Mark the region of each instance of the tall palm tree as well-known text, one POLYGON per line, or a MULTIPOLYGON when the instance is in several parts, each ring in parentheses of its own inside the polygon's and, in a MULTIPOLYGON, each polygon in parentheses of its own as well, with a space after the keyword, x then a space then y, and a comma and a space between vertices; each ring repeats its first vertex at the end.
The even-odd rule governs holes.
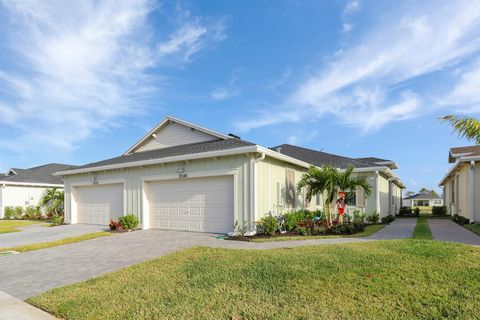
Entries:
POLYGON ((64 192, 55 188, 51 188, 46 190, 40 200, 39 204, 40 206, 48 209, 50 213, 51 213, 55 216, 57 216, 61 214, 63 210, 64 206, 64 192))
POLYGON ((476 144, 480 144, 480 120, 470 117, 464 117, 452 115, 448 115, 440 118, 442 122, 447 122, 460 137, 475 141, 476 144))
POLYGON ((324 194, 324 209, 329 218, 330 222, 332 220, 331 207, 337 196, 339 191, 347 192, 348 197, 352 197, 357 189, 363 189, 365 196, 371 195, 371 187, 365 178, 353 176, 354 166, 349 166, 346 170, 341 171, 330 165, 325 165, 320 168, 313 166, 310 167, 308 172, 303 175, 297 186, 298 191, 306 187, 306 197, 307 201, 311 201, 312 197, 317 194, 324 194))

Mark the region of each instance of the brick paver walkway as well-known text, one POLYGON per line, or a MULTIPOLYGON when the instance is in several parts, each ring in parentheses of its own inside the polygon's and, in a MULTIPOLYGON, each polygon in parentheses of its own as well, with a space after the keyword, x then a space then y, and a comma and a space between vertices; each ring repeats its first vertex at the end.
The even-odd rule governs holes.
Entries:
POLYGON ((434 240, 446 241, 463 243, 467 244, 480 246, 480 237, 474 233, 467 229, 448 219, 428 219, 429 226, 434 240))
POLYGON ((396 239, 411 238, 416 224, 417 218, 398 218, 391 223, 380 230, 371 236, 364 239, 381 240, 387 240, 396 239))

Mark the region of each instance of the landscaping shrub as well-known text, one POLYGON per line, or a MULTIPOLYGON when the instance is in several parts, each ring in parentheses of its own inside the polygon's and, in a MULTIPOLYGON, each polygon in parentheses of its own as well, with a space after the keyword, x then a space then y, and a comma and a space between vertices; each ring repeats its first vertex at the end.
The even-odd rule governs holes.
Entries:
POLYGON ((298 211, 288 212, 284 214, 283 215, 284 223, 286 230, 290 232, 295 231, 296 228, 299 222, 303 222, 306 224, 316 218, 319 219, 323 217, 323 212, 320 210, 313 211, 307 210, 296 210, 298 211))
POLYGON ((32 206, 28 206, 25 210, 22 218, 28 220, 42 219, 43 217, 38 207, 32 206))
POLYGON ((61 215, 56 215, 55 217, 54 215, 51 221, 51 225, 53 226, 57 226, 65 224, 64 223, 64 217, 61 215))
POLYGON ((432 208, 432 216, 446 216, 447 214, 447 207, 445 206, 435 206, 433 207, 432 208))
POLYGON ((242 236, 244 236, 246 234, 248 227, 248 223, 245 219, 243 222, 243 224, 240 224, 237 219, 233 225, 235 233, 239 234, 242 236))
POLYGON ((279 228, 279 226, 277 218, 272 216, 266 216, 262 218, 256 223, 257 227, 257 233, 265 234, 271 236, 277 232, 279 228))
POLYGON ((132 214, 128 214, 119 218, 119 222, 120 222, 124 229, 128 229, 129 230, 134 229, 139 225, 139 221, 137 217, 136 216, 132 214))
POLYGON ((382 217, 381 219, 381 223, 384 224, 388 224, 395 220, 395 217, 392 215, 387 215, 386 217, 382 217))
POLYGON ((401 207, 399 210, 398 215, 401 216, 411 216, 413 215, 412 210, 412 208, 410 207, 401 207))
POLYGON ((371 214, 366 216, 365 218, 367 223, 372 224, 377 224, 379 222, 380 216, 378 212, 375 211, 371 214))
POLYGON ((24 211, 23 207, 19 206, 15 206, 17 207, 14 207, 14 213, 15 211, 14 219, 22 219, 24 211))
POLYGON ((8 206, 4 208, 4 219, 15 219, 15 212, 14 207, 8 206))
POLYGON ((413 211, 414 212, 414 216, 417 217, 419 217, 420 213, 420 208, 416 207, 415 207, 413 211))
POLYGON ((353 223, 362 223, 362 225, 365 221, 365 216, 358 210, 354 210, 353 213, 353 223))
POLYGON ((111 219, 110 220, 109 226, 110 230, 114 231, 117 230, 123 230, 123 226, 122 225, 119 221, 115 221, 111 219))
POLYGON ((455 222, 460 225, 470 224, 468 223, 470 223, 469 219, 464 217, 457 214, 451 219, 455 222))

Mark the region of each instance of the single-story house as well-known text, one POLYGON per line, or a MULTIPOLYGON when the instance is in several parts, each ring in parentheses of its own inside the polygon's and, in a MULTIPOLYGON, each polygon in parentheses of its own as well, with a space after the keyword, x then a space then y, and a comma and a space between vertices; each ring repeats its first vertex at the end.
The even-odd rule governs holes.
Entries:
POLYGON ((429 207, 438 206, 443 206, 443 198, 444 197, 429 193, 416 193, 418 194, 413 194, 405 197, 403 200, 403 206, 408 207, 425 206, 429 207))
POLYGON ((355 173, 367 177, 374 189, 372 196, 367 199, 359 193, 354 207, 366 212, 378 211, 381 215, 394 214, 400 206, 403 185, 393 172, 397 166, 394 162, 345 158, 321 152, 288 145, 268 148, 243 140, 234 135, 227 135, 172 117, 167 117, 121 156, 55 173, 65 179, 65 222, 72 223, 108 224, 109 220, 127 214, 133 214, 138 217, 144 229, 152 228, 220 233, 232 233, 234 222, 247 223, 250 235, 255 232, 254 222, 270 212, 275 214, 300 208, 321 208, 320 198, 307 204, 304 192, 296 192, 296 184, 311 165, 332 164, 343 169, 350 163, 356 166, 355 173))
POLYGON ((480 146, 469 146, 465 147, 459 147, 451 148, 449 152, 449 163, 453 164, 449 171, 440 181, 439 186, 443 187, 444 201, 448 211, 452 215, 457 214, 469 219, 472 222, 480 222, 480 146))
POLYGON ((27 169, 13 168, 9 169, 6 174, 0 175, 0 218, 3 218, 5 207, 21 207, 25 208, 29 206, 37 206, 46 189, 51 188, 63 188, 64 186, 62 178, 58 176, 54 176, 53 173, 73 167, 71 165, 52 163, 27 169))

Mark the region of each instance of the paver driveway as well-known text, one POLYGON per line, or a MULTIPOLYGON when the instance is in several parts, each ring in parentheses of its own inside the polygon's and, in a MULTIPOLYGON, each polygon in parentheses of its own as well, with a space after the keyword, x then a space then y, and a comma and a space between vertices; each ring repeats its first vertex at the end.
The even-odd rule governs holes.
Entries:
POLYGON ((105 230, 106 226, 80 224, 56 226, 57 227, 50 227, 38 224, 39 225, 32 225, 16 228, 22 230, 19 232, 0 234, 0 248, 8 248, 23 245, 57 240, 69 237, 78 236, 84 234, 105 230))
MULTIPOLYGON (((182 249, 194 246, 204 246, 245 249, 265 249, 325 244, 372 241, 374 238, 333 238, 296 241, 283 241, 263 243, 253 243, 234 241, 217 240, 213 234, 156 230, 145 230, 134 232, 114 235, 110 237, 96 239, 55 247, 13 255, 0 257, 0 290, 18 298, 24 299, 53 288, 81 281, 137 263, 173 252, 182 249)), ((414 223, 410 230, 411 223, 401 220, 397 220, 384 228, 383 236, 374 239, 392 239, 391 233, 398 237, 408 234, 412 235, 414 223), (398 231, 403 229, 403 233, 398 231)))
POLYGON ((480 246, 480 237, 474 233, 467 229, 448 219, 429 219, 428 221, 432 234, 433 239, 436 240, 456 242, 480 246))

